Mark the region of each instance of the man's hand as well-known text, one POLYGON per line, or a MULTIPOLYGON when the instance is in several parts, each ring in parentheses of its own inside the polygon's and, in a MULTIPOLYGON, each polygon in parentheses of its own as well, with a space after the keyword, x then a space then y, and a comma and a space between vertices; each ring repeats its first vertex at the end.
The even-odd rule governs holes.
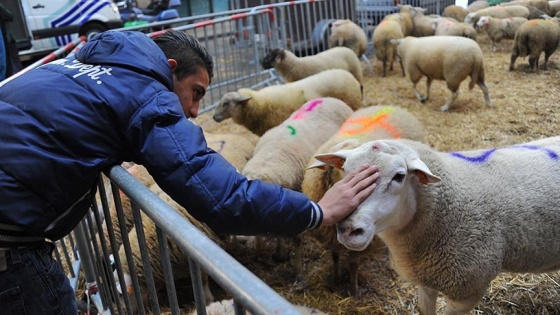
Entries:
POLYGON ((378 167, 365 164, 355 170, 333 185, 324 195, 318 203, 323 211, 323 217, 322 226, 330 226, 335 224, 349 215, 372 193, 377 185, 375 182, 379 178, 378 167))

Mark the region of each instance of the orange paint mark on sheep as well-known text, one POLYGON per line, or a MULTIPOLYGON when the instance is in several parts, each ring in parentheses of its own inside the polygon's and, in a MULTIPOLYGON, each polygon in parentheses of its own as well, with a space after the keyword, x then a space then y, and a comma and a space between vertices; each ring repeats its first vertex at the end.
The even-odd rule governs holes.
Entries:
POLYGON ((390 114, 384 111, 383 113, 379 113, 375 116, 360 117, 348 119, 340 128, 340 132, 348 136, 354 136, 370 132, 376 128, 381 128, 388 132, 394 139, 401 138, 401 136, 397 129, 388 122, 386 121, 390 114))

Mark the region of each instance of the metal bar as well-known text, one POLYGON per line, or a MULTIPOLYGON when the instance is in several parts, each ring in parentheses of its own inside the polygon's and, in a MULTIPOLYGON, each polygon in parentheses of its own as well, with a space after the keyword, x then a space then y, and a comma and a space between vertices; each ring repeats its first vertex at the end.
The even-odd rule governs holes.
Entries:
POLYGON ((125 169, 119 166, 114 166, 107 171, 110 177, 131 199, 135 200, 148 216, 159 226, 167 226, 168 234, 174 242, 193 259, 223 288, 232 294, 235 299, 255 314, 299 314, 297 309, 227 253, 193 225, 184 217, 160 199, 128 173, 125 169))

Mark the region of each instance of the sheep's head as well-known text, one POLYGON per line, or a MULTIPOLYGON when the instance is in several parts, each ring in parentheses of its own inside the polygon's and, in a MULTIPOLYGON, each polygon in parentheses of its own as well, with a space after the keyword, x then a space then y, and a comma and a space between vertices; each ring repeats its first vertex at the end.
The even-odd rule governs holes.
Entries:
POLYGON ((242 95, 238 92, 229 92, 224 95, 215 109, 214 108, 213 118, 216 122, 220 122, 228 118, 232 117, 232 114, 236 106, 241 105, 245 105, 253 97, 249 96, 242 95))
POLYGON ((266 55, 265 55, 261 61, 261 66, 265 69, 270 69, 274 67, 276 66, 274 65, 284 59, 285 55, 283 49, 278 48, 270 50, 266 55))
POLYGON ((371 195, 348 217, 337 224, 337 235, 338 241, 350 250, 360 251, 365 249, 371 242, 376 234, 391 229, 396 230, 405 226, 413 216, 416 208, 416 203, 414 191, 419 184, 426 184, 438 182, 440 178, 432 174, 424 162, 420 159, 415 151, 401 142, 389 140, 378 140, 365 143, 355 149, 338 151, 333 153, 323 154, 315 156, 318 160, 343 169, 348 174, 366 162, 379 167, 380 177, 377 181, 377 187, 371 195))
POLYGON ((478 22, 474 25, 478 28, 484 29, 487 28, 488 25, 490 20, 490 16, 483 16, 477 21, 478 22))

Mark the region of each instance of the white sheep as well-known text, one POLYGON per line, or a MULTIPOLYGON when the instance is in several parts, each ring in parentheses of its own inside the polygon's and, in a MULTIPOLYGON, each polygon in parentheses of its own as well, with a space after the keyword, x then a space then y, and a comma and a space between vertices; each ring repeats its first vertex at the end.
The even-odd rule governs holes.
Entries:
POLYGON ((334 165, 343 165, 345 172, 350 172, 365 162, 378 165, 381 173, 375 190, 352 214, 337 225, 338 239, 347 248, 358 251, 366 248, 376 234, 384 241, 389 250, 393 267, 401 277, 419 287, 418 306, 421 314, 435 315, 438 292, 442 292, 447 300, 445 314, 466 314, 472 310, 483 296, 490 282, 501 272, 548 272, 560 268, 560 189, 560 169, 559 165, 560 137, 553 137, 513 146, 461 152, 439 152, 422 143, 405 140, 382 140, 369 142, 355 149, 317 156, 319 160, 334 165))
POLYGON ((474 1, 466 7, 469 12, 475 12, 481 9, 483 9, 488 7, 491 5, 485 0, 478 0, 474 1))
MULTIPOLYGON (((500 3, 501 6, 512 6, 521 5, 527 7, 531 12, 531 8, 535 8, 540 11, 544 12, 544 14, 550 14, 551 12, 549 2, 548 0, 515 0, 513 1, 500 3)), ((534 17, 537 18, 539 17, 534 17)))
POLYGON ((359 82, 347 71, 339 69, 332 69, 320 72, 304 79, 280 85, 274 85, 266 87, 260 90, 240 89, 236 92, 229 92, 224 95, 214 110, 213 118, 217 123, 231 117, 235 123, 245 126, 249 130, 259 136, 263 135, 267 130, 280 124, 307 101, 322 97, 333 97, 342 100, 354 110, 362 107, 361 87, 359 82))
POLYGON ((386 15, 382 20, 395 20, 401 25, 401 29, 404 37, 411 36, 414 29, 414 23, 412 15, 412 11, 413 7, 411 5, 407 5, 397 4, 399 11, 398 13, 394 13, 386 15))
POLYGON ((549 15, 552 16, 556 16, 557 14, 560 10, 560 0, 550 0, 549 2, 548 0, 549 8, 549 15))
MULTIPOLYGON (((270 129, 260 138, 256 146, 252 157, 245 166, 241 173, 250 179, 257 179, 277 184, 295 191, 301 191, 301 185, 307 164, 319 146, 338 130, 340 126, 353 112, 351 108, 339 99, 331 98, 319 98, 307 102, 280 125, 270 129)), ((293 264, 295 269, 297 282, 303 280, 303 267, 301 249, 301 239, 294 237, 294 247, 293 264)), ((283 247, 284 243, 280 241, 276 255, 282 258, 287 256, 283 247)), ((259 242, 256 246, 261 246, 259 242)))
POLYGON ((347 47, 354 51, 357 57, 362 57, 366 51, 367 47, 367 37, 365 31, 358 25, 351 20, 347 19, 339 19, 331 23, 331 33, 329 37, 329 47, 331 48, 340 46, 347 47))
POLYGON ((239 171, 241 171, 249 159, 252 157, 255 146, 253 142, 243 135, 237 134, 220 134, 204 131, 204 135, 208 146, 220 154, 239 171))
POLYGON ((363 72, 359 58, 352 49, 345 47, 333 47, 314 55, 299 57, 292 52, 286 49, 273 49, 262 59, 261 64, 264 69, 268 69, 275 68, 287 82, 292 82, 300 80, 325 70, 334 69, 342 69, 351 73, 361 85, 363 81, 363 72))
MULTIPOLYGON (((356 147, 365 142, 378 139, 392 139, 403 138, 421 141, 424 139, 424 131, 419 120, 405 109, 397 106, 381 105, 374 105, 355 111, 341 126, 338 131, 325 142, 316 150, 315 154, 325 153, 344 148, 356 147)), ((350 277, 349 291, 352 296, 356 296, 358 291, 358 272, 361 257, 371 253, 375 254, 383 244, 379 241, 369 246, 367 251, 358 252, 354 251, 349 251, 336 240, 336 227, 321 227, 307 233, 316 239, 330 251, 333 263, 333 284, 338 288, 342 279, 340 258, 344 253, 348 253, 348 261, 350 277)), ((312 158, 305 172, 302 184, 302 192, 314 201, 318 202, 329 188, 345 176, 342 171, 320 162, 312 158)))
POLYGON ((458 95, 459 86, 467 77, 471 78, 469 89, 473 88, 475 84, 479 86, 483 92, 486 105, 490 107, 492 105, 487 87, 484 80, 485 75, 482 52, 477 42, 468 38, 453 36, 432 36, 419 38, 409 37, 397 40, 398 45, 397 50, 399 56, 403 62, 407 77, 412 83, 416 96, 422 103, 429 99, 430 86, 433 80, 444 80, 451 93, 446 102, 441 108, 442 111, 448 111, 458 95), (425 96, 418 91, 417 84, 423 76, 427 76, 427 87, 425 96))
POLYGON ((412 36, 417 37, 431 36, 435 35, 435 31, 432 26, 434 21, 437 18, 432 16, 427 16, 423 13, 425 13, 426 9, 419 7, 413 7, 411 11, 412 16, 414 25, 412 36))
POLYGON ((444 8, 444 9, 442 13, 442 17, 446 17, 455 19, 457 21, 463 22, 466 16, 469 12, 467 9, 461 6, 457 5, 449 5, 444 8))
POLYGON ((530 20, 522 24, 517 30, 515 34, 511 57, 509 71, 514 70, 514 65, 517 57, 522 57, 529 56, 529 65, 532 70, 538 71, 539 67, 539 59, 542 52, 544 52, 544 58, 543 69, 547 71, 547 65, 549 57, 556 51, 560 42, 560 22, 559 18, 552 18, 547 20, 536 19, 530 20))
POLYGON ((475 41, 477 40, 477 32, 471 24, 463 22, 459 22, 452 18, 440 17, 435 19, 433 23, 433 27, 435 31, 435 35, 440 36, 444 35, 453 36, 460 36, 464 37, 469 38, 475 41))
POLYGON ((493 17, 498 18, 519 17, 528 18, 530 13, 529 9, 524 6, 520 5, 516 5, 506 6, 497 5, 479 10, 475 12, 470 12, 465 18, 464 22, 476 25, 478 21, 481 16, 489 16, 493 17))
POLYGON ((487 33, 492 42, 491 47, 492 51, 495 52, 498 44, 502 39, 513 39, 515 35, 516 30, 524 23, 528 21, 526 18, 518 17, 505 18, 505 19, 494 18, 489 16, 481 16, 476 25, 487 33))
MULTIPOLYGON (((206 315, 236 315, 235 308, 235 302, 232 298, 227 300, 217 301, 210 304, 206 307, 206 315)), ((305 306, 298 305, 294 305, 297 310, 299 311, 301 315, 327 315, 327 314, 317 309, 305 306)), ((199 313, 195 310, 188 314, 191 315, 196 315, 199 313)), ((247 312, 248 315, 253 313, 247 312)))
MULTIPOLYGON (((404 38, 401 26, 399 22, 393 19, 386 19, 376 26, 373 33, 373 42, 376 57, 382 64, 383 69, 382 76, 386 78, 386 73, 387 63, 389 63, 390 70, 393 71, 393 64, 396 57, 396 45, 391 42, 392 39, 404 38)), ((401 69, 404 77, 404 71, 401 59, 398 60, 401 65, 401 69)))

